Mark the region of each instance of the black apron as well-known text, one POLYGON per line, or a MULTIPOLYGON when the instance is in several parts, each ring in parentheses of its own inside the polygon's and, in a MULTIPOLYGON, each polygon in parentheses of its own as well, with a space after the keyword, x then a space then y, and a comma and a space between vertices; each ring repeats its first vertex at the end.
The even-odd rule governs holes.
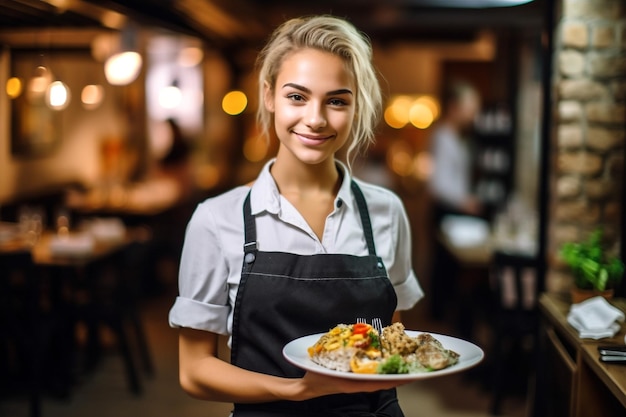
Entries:
MULTIPOLYGON (((365 318, 370 323, 373 318, 380 318, 384 326, 389 325, 397 304, 397 298, 382 261, 376 254, 367 205, 358 184, 352 181, 352 190, 356 198, 369 251, 367 257, 342 254, 317 254, 307 256, 281 252, 262 252, 257 250, 255 220, 251 213, 249 193, 244 204, 245 237, 243 270, 234 308, 231 363, 245 369, 281 377, 298 378, 304 376, 304 371, 288 363, 282 356, 282 347, 291 340, 310 334, 325 332, 340 323, 353 324, 357 318, 365 318)), ((256 404, 235 404, 234 417, 364 417, 368 416, 403 417, 396 395, 396 389, 371 393, 343 394, 330 395, 303 401, 280 401, 256 404)))

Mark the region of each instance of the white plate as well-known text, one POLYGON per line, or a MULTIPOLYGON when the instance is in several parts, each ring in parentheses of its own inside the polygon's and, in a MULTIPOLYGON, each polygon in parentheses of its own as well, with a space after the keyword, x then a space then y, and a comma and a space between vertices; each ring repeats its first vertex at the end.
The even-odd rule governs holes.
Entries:
MULTIPOLYGON (((484 353, 481 348, 470 342, 449 336, 427 332, 441 342, 444 348, 457 352, 460 355, 459 360, 455 365, 439 370, 419 373, 401 374, 362 374, 332 370, 324 367, 313 362, 308 355, 307 348, 315 344, 324 333, 315 334, 302 337, 294 340, 285 345, 283 349, 283 354, 287 361, 300 368, 309 371, 336 377, 358 380, 414 380, 423 379, 447 375, 466 370, 480 363, 484 357, 484 353)), ((411 337, 415 337, 423 332, 406 330, 405 332, 411 337)))

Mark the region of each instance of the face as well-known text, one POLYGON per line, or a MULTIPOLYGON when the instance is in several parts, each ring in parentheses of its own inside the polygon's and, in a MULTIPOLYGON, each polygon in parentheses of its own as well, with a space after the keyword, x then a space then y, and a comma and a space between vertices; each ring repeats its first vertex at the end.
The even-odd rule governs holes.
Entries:
POLYGON ((265 107, 274 114, 275 129, 280 142, 279 157, 285 155, 307 164, 319 164, 326 161, 333 160, 335 152, 345 144, 349 137, 355 112, 355 88, 353 77, 346 69, 342 59, 332 54, 312 49, 305 49, 287 56, 279 71, 274 89, 266 85, 265 98, 265 107))
POLYGON ((461 127, 466 129, 472 126, 475 118, 480 110, 480 101, 479 97, 475 94, 471 93, 466 93, 459 99, 458 106, 458 117, 461 127))

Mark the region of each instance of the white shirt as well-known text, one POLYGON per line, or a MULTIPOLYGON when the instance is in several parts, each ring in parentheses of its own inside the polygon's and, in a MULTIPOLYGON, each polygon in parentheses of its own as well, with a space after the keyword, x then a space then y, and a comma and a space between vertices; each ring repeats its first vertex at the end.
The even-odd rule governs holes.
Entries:
POLYGON ((429 182, 431 190, 435 198, 453 207, 459 207, 471 194, 471 155, 467 142, 458 137, 457 133, 449 126, 442 124, 436 128, 431 138, 432 158, 434 167, 429 182))
MULTIPOLYGON (((198 205, 188 224, 182 252, 179 276, 179 295, 169 313, 169 324, 173 327, 188 327, 231 336, 233 308, 242 272, 244 234, 243 205, 250 186, 240 186, 218 196, 206 200, 198 205)), ((263 251, 278 251, 307 255, 329 253, 342 253, 363 256, 368 254, 357 205, 350 188, 350 177, 344 165, 340 165, 344 172, 344 179, 335 201, 335 210, 327 217, 321 242, 296 209, 280 194, 269 169, 273 161, 268 161, 251 188, 251 210, 256 219, 258 250, 263 251)), ((357 180, 367 201, 377 253, 383 260, 398 299, 397 310, 410 309, 424 295, 412 268, 410 227, 401 199, 389 190, 357 180)))

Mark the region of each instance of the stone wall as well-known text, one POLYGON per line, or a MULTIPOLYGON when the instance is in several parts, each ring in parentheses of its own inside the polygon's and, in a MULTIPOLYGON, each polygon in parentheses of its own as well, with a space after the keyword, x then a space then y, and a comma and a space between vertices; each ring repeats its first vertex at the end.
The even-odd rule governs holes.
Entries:
POLYGON ((626 128, 626 2, 622 0, 560 0, 557 6, 557 18, 554 43, 555 47, 553 80, 554 104, 554 127, 552 136, 551 185, 548 236, 548 271, 546 283, 547 291, 566 292, 571 285, 571 277, 558 259, 557 252, 563 242, 582 239, 597 226, 603 226, 610 241, 619 246, 621 214, 625 132, 626 128))

